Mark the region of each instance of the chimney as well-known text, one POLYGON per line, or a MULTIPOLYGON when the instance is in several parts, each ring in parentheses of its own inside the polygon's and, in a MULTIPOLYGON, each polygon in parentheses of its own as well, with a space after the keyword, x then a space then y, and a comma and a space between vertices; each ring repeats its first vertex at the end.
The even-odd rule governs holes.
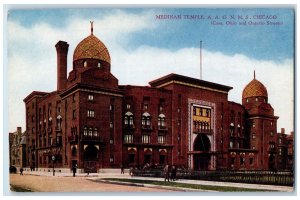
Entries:
POLYGON ((281 133, 284 134, 285 134, 285 128, 281 128, 281 133))
POLYGON ((58 91, 66 88, 67 80, 67 57, 69 44, 68 43, 63 41, 59 41, 55 46, 56 47, 57 55, 57 89, 58 91))

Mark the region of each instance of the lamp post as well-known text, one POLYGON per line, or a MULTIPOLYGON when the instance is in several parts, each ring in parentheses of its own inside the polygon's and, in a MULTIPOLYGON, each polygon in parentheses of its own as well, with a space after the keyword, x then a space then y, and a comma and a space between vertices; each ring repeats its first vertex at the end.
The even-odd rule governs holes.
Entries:
POLYGON ((53 154, 52 158, 53 168, 53 176, 55 176, 54 166, 55 156, 53 154))

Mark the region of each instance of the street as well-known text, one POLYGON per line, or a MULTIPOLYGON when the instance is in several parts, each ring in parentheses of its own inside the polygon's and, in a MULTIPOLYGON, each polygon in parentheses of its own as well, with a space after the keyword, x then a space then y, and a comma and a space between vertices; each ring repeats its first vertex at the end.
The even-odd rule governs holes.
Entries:
POLYGON ((27 175, 21 176, 18 174, 10 174, 10 184, 20 187, 28 189, 35 192, 172 192, 171 190, 167 190, 156 188, 139 187, 133 186, 119 185, 103 183, 94 182, 87 179, 87 177, 78 177, 48 176, 43 176, 27 175))

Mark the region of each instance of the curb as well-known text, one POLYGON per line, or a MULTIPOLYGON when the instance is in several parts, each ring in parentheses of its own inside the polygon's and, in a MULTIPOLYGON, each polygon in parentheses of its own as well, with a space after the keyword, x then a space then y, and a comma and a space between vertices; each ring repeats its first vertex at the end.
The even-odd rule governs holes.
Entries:
POLYGON ((170 190, 180 192, 217 192, 219 191, 209 190, 192 189, 190 188, 174 187, 170 186, 161 186, 149 184, 133 183, 122 182, 114 181, 105 180, 99 179, 97 180, 89 179, 90 181, 106 183, 113 184, 115 184, 129 186, 143 187, 154 188, 170 190))

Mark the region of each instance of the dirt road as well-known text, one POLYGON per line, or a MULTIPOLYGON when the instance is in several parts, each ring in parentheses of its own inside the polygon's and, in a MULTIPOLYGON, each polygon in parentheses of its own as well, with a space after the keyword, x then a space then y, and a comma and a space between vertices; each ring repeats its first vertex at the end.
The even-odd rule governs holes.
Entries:
POLYGON ((170 190, 166 190, 154 188, 139 187, 133 186, 118 185, 102 183, 97 183, 89 180, 85 177, 60 177, 54 176, 56 177, 46 176, 39 176, 27 175, 21 176, 18 174, 10 174, 10 184, 20 187, 29 189, 33 191, 40 192, 171 192, 170 190))

